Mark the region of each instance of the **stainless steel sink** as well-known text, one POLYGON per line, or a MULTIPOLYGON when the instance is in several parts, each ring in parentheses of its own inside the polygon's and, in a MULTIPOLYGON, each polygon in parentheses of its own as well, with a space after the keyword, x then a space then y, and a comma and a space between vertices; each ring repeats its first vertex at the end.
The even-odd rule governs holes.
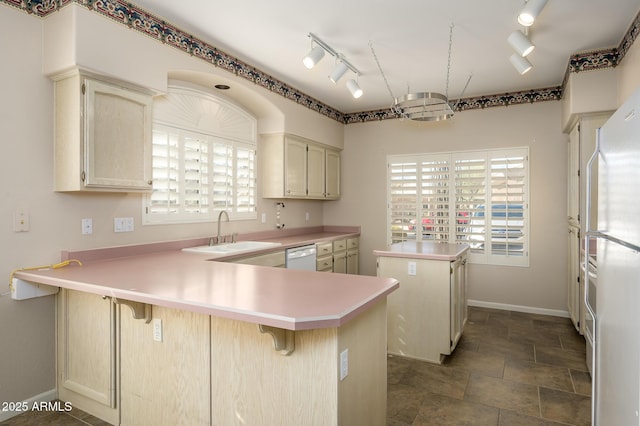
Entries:
POLYGON ((209 246, 210 245, 191 247, 182 249, 182 251, 202 253, 219 254, 233 254, 242 252, 246 252, 263 249, 280 246, 282 243, 272 242, 250 241, 240 241, 233 243, 228 243, 209 246))

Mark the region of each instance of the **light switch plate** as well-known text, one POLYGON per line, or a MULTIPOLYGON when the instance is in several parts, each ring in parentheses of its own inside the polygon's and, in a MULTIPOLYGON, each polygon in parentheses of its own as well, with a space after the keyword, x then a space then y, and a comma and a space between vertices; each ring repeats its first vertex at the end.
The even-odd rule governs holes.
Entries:
POLYGON ((163 337, 162 336, 162 320, 159 318, 154 318, 153 321, 153 340, 158 342, 162 342, 163 337))
POLYGON ((340 379, 341 381, 345 379, 347 377, 348 373, 348 349, 344 349, 340 354, 340 379))
POLYGON ((85 235, 91 235, 93 230, 92 225, 92 219, 90 218, 83 218, 82 221, 82 234, 85 235))

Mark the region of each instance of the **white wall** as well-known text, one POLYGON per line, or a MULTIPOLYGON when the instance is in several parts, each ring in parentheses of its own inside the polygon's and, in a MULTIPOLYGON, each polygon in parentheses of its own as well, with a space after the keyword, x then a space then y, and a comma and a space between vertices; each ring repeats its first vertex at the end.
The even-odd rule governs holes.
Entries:
POLYGON ((530 264, 529 268, 474 265, 469 266, 469 299, 508 305, 518 305, 566 312, 566 243, 566 148, 567 136, 561 132, 561 102, 552 101, 539 103, 461 112, 448 122, 424 123, 395 120, 347 125, 345 133, 345 148, 343 152, 343 197, 339 202, 325 203, 324 220, 328 223, 339 221, 361 225, 360 262, 362 274, 375 275, 375 259, 371 251, 386 245, 386 157, 392 154, 437 152, 521 146, 530 146, 531 231, 530 264))

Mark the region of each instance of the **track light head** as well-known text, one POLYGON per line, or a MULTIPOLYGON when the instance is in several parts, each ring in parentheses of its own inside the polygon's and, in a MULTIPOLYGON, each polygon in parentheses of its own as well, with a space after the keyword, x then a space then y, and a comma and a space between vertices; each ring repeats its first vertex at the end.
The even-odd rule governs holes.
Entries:
POLYGON ((532 25, 542 10, 545 6, 548 0, 528 0, 518 16, 518 21, 522 26, 528 27, 532 25))
POLYGON ((512 64, 521 75, 523 75, 532 69, 532 64, 525 58, 516 53, 515 53, 510 56, 510 61, 512 64))
POLYGON ((530 41, 525 34, 523 34, 520 30, 516 30, 508 37, 507 41, 511 46, 520 56, 525 57, 533 51, 535 47, 530 41))
POLYGON ((363 91, 360 87, 355 79, 349 79, 346 84, 346 86, 351 94, 353 98, 357 99, 361 97, 363 95, 363 91))
POLYGON ((348 69, 347 65, 341 60, 339 60, 333 70, 329 76, 329 78, 335 85, 339 79, 345 74, 348 69))
POLYGON ((311 69, 324 57, 325 51, 321 46, 317 45, 303 58, 303 63, 307 69, 311 69))

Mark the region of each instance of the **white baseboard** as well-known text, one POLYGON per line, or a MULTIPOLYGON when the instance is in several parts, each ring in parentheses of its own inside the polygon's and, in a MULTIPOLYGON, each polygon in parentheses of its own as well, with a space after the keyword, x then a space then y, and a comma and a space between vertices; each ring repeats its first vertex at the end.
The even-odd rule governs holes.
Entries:
MULTIPOLYGON (((28 407, 29 412, 34 403, 43 402, 47 402, 55 400, 57 396, 55 387, 54 389, 44 392, 40 394, 24 400, 16 401, 12 401, 12 403, 18 403, 22 407, 28 407)), ((9 407, 4 407, 5 402, 1 402, 4 405, 0 407, 0 422, 7 420, 11 418, 19 415, 25 412, 25 410, 17 411, 5 411, 3 410, 9 407)), ((6 402, 8 404, 10 402, 6 402)))
POLYGON ((541 308, 519 305, 504 304, 500 303, 472 300, 468 300, 468 306, 481 307, 495 309, 537 314, 544 315, 568 318, 570 318, 569 311, 556 310, 541 308))

